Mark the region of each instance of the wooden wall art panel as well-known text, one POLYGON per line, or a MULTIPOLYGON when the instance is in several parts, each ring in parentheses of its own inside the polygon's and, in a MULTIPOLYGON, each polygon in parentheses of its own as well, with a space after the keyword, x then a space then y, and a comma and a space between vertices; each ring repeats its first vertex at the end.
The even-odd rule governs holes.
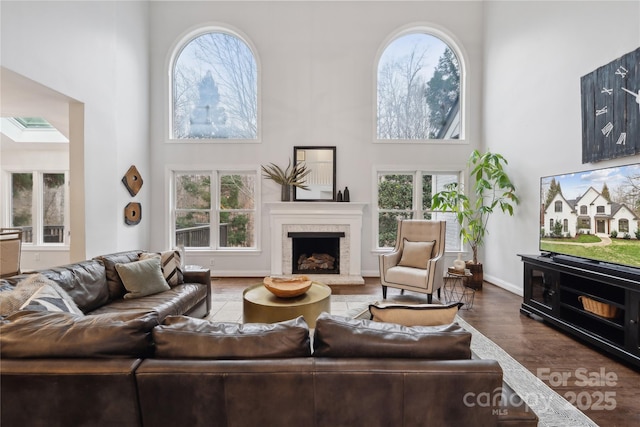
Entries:
POLYGON ((634 51, 620 57, 586 75, 581 78, 582 113, 582 163, 586 163, 634 155, 640 153, 640 47, 634 51))
POLYGON ((138 202, 131 202, 126 205, 124 212, 124 220, 127 225, 136 225, 140 223, 141 219, 141 204, 138 202))
POLYGON ((123 183, 132 197, 138 193, 141 188, 143 184, 143 180, 140 174, 135 165, 132 165, 123 177, 122 180, 123 183))

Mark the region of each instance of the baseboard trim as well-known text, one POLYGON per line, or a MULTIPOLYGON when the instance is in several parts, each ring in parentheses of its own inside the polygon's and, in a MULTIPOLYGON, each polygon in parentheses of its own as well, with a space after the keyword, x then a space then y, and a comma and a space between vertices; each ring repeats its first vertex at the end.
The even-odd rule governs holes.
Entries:
POLYGON ((488 275, 485 272, 484 277, 484 281, 485 281, 522 297, 523 295, 523 291, 522 287, 513 284, 502 280, 494 276, 488 275))

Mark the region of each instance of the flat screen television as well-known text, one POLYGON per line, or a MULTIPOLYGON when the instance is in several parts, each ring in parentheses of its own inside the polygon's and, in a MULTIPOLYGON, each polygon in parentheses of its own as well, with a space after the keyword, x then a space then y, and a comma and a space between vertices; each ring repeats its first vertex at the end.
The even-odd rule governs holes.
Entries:
POLYGON ((624 272, 639 278, 640 272, 640 163, 628 165, 589 170, 581 172, 566 173, 540 178, 540 233, 539 248, 542 253, 551 257, 557 262, 594 266, 607 269, 609 273, 624 272))

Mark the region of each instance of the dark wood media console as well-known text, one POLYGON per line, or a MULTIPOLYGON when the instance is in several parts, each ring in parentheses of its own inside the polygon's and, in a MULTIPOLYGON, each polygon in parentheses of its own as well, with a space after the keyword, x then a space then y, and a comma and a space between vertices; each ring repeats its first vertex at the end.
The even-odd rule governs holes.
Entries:
POLYGON ((545 321, 640 368, 640 276, 635 277, 627 271, 617 275, 615 269, 589 268, 589 263, 567 263, 555 260, 551 257, 532 255, 520 255, 524 264, 524 299, 520 310, 522 314, 539 316, 545 321), (586 298, 590 299, 592 304, 604 303, 609 310, 596 314, 585 309, 582 302, 586 298))

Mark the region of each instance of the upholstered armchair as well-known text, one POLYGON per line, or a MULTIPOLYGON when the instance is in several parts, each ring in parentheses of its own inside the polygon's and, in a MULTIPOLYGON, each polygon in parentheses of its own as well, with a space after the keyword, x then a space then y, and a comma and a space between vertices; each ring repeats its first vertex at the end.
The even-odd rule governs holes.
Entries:
POLYGON ((446 222, 442 221, 424 220, 410 220, 406 219, 398 221, 398 228, 395 246, 393 252, 379 255, 379 265, 383 296, 386 300, 387 287, 391 287, 428 294, 428 302, 431 303, 433 292, 437 290, 440 299, 440 290, 443 285, 446 222))

